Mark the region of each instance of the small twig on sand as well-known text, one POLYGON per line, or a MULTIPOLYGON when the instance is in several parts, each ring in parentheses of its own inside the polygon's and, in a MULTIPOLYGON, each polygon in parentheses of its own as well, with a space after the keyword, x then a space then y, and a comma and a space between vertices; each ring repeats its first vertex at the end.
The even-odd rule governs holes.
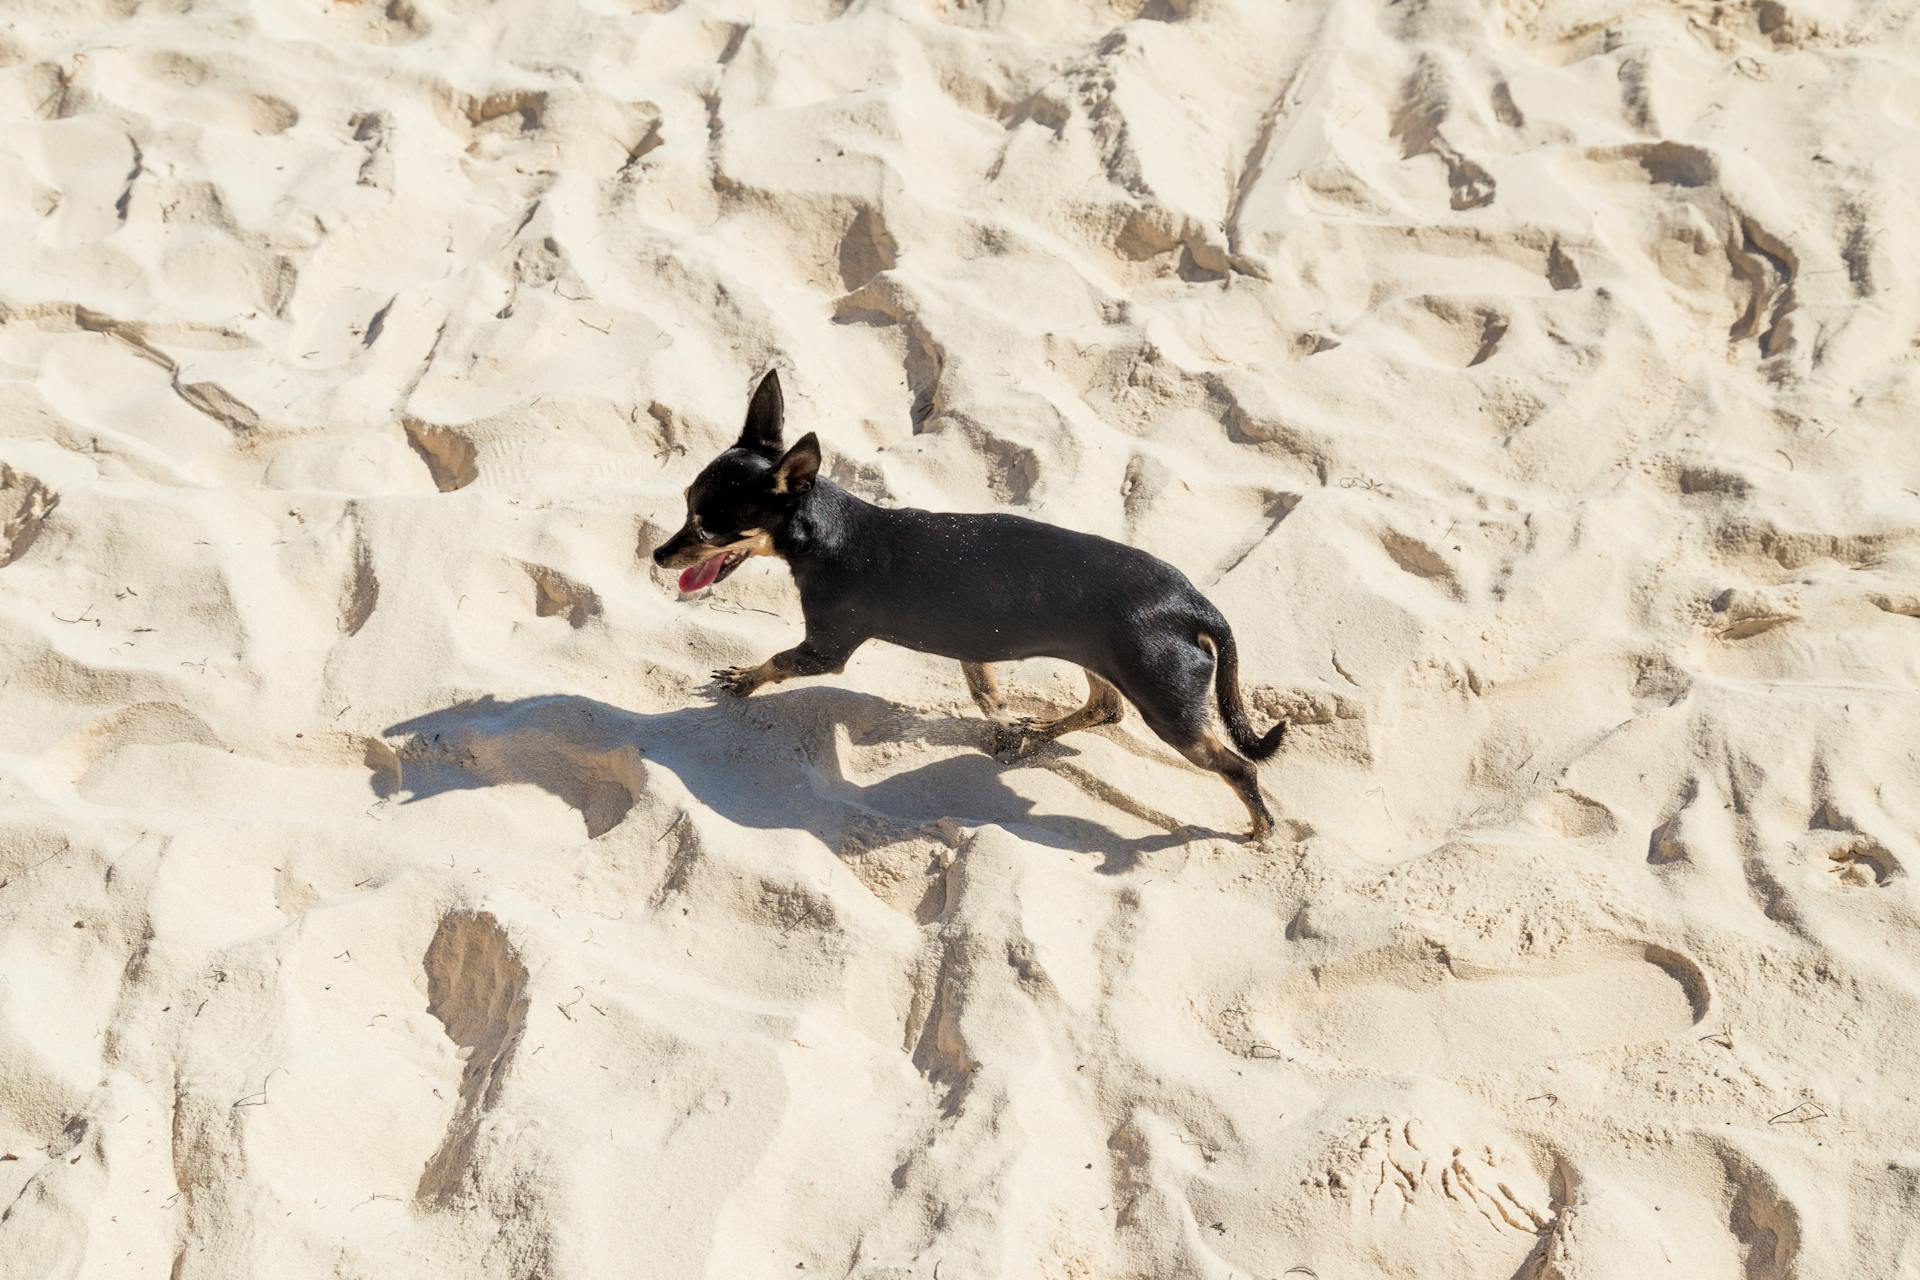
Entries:
POLYGON ((261 1089, 255 1092, 244 1096, 231 1104, 232 1109, 246 1106, 259 1106, 264 1105, 268 1102, 267 1086, 274 1075, 287 1070, 284 1066, 271 1070, 263 1080, 261 1089))
POLYGON ((1770 1118, 1768 1124, 1799 1124, 1827 1118, 1829 1113, 1817 1102, 1808 1100, 1770 1118))
POLYGON ((85 622, 92 622, 97 628, 102 625, 101 621, 90 616, 95 607, 95 603, 90 603, 79 617, 71 618, 63 617, 56 612, 50 611, 50 616, 63 623, 73 625, 85 622))
POLYGON ((704 602, 708 608, 725 613, 736 614, 747 612, 753 612, 777 618, 781 616, 774 612, 756 607, 740 605, 733 601, 716 599, 704 602))

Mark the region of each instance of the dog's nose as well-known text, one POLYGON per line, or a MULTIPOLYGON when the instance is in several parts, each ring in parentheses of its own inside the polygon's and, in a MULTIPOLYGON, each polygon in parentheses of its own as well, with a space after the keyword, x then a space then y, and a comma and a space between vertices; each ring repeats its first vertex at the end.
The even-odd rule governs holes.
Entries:
POLYGON ((664 565, 665 556, 667 551, 667 544, 663 543, 655 548, 651 555, 653 562, 658 566, 664 565))

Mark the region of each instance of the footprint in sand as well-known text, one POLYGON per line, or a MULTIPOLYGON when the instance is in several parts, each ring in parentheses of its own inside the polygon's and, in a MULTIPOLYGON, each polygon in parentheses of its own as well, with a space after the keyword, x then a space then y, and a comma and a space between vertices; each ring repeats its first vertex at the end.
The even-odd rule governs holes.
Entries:
POLYGON ((575 630, 584 627, 589 620, 603 614, 603 603, 598 593, 586 585, 550 567, 526 563, 523 567, 536 588, 535 611, 539 617, 563 616, 575 630))
POLYGON ((1898 864, 1885 849, 1870 841, 1863 840, 1845 848, 1828 850, 1827 856, 1827 870, 1841 886, 1848 888, 1877 888, 1886 886, 1898 871, 1898 864))
POLYGON ((1824 808, 1817 817, 1802 848, 1812 867, 1830 878, 1830 884, 1844 890, 1874 889, 1887 887, 1903 870, 1900 861, 1879 841, 1833 816, 1830 808, 1824 808))
POLYGON ((1307 1052, 1380 1071, 1450 1074, 1482 1070, 1492 1058, 1506 1063, 1555 1057, 1684 1034, 1706 1016, 1710 1002, 1705 976, 1691 960, 1662 946, 1621 940, 1567 950, 1547 958, 1517 958, 1497 966, 1468 962, 1439 949, 1386 948, 1329 965, 1280 1012, 1289 1029, 1283 1037, 1307 1052))
POLYGON ((523 1033, 528 1009, 529 972, 498 920, 488 912, 453 912, 443 918, 422 962, 428 982, 429 1012, 442 1023, 448 1037, 466 1056, 459 1086, 459 1107, 439 1148, 423 1170, 414 1195, 422 1208, 440 1208, 456 1202, 475 1174, 476 1138, 499 1092, 523 1033))
POLYGON ((378 604, 380 587, 365 529, 356 518, 353 527, 349 569, 341 584, 338 606, 337 622, 340 632, 349 637, 357 635, 366 624, 378 604))
POLYGON ((1403 160, 1431 154, 1441 160, 1446 170, 1451 209, 1458 211, 1476 209, 1494 203, 1498 182, 1482 165, 1458 151, 1440 131, 1452 112, 1452 97, 1446 76, 1438 64, 1423 58, 1404 85, 1390 131, 1400 145, 1403 160))
POLYGON ((14 471, 0 463, 0 567, 4 567, 20 559, 34 543, 59 500, 57 495, 32 476, 14 471))
POLYGON ((403 424, 409 444, 424 462, 435 485, 442 492, 456 491, 474 482, 478 477, 476 461, 477 451, 472 441, 454 429, 408 418, 403 424))

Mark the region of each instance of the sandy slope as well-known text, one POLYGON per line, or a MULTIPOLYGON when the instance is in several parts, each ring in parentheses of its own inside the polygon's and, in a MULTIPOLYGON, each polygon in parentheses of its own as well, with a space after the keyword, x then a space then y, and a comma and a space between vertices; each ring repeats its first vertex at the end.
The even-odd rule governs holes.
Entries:
MULTIPOLYGON (((0 14, 0 1274, 10 1277, 1210 1277, 1884 1277, 1920 1275, 1920 446, 1920 33, 1898 0, 1739 3, 1410 0, 878 1, 15 3, 0 14), (1257 716, 1295 725, 1264 777, 1282 838, 1243 848, 1234 798, 1127 720, 1015 769, 994 763, 954 665, 872 646, 840 676, 711 706, 705 673, 785 647, 799 632, 791 584, 767 561, 686 602, 638 556, 678 522, 681 486, 736 430, 753 376, 785 369, 791 422, 823 434, 834 478, 879 501, 1025 511, 1143 545, 1186 569, 1235 622, 1257 716)), ((1079 697, 1076 674, 1040 663, 1008 673, 1028 711, 1079 697)))

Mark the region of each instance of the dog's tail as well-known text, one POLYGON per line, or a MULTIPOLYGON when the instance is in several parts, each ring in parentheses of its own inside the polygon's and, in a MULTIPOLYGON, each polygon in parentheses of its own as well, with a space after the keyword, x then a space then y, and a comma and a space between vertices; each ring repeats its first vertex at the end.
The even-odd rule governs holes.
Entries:
POLYGON ((1216 667, 1215 675, 1216 691, 1221 714, 1236 747, 1246 756, 1255 761, 1263 760, 1273 755, 1281 743, 1287 726, 1284 720, 1277 723, 1263 736, 1256 735, 1248 718, 1239 683, 1237 645, 1224 619, 1217 616, 1200 620, 1198 635, 1201 641, 1214 651, 1216 667))

